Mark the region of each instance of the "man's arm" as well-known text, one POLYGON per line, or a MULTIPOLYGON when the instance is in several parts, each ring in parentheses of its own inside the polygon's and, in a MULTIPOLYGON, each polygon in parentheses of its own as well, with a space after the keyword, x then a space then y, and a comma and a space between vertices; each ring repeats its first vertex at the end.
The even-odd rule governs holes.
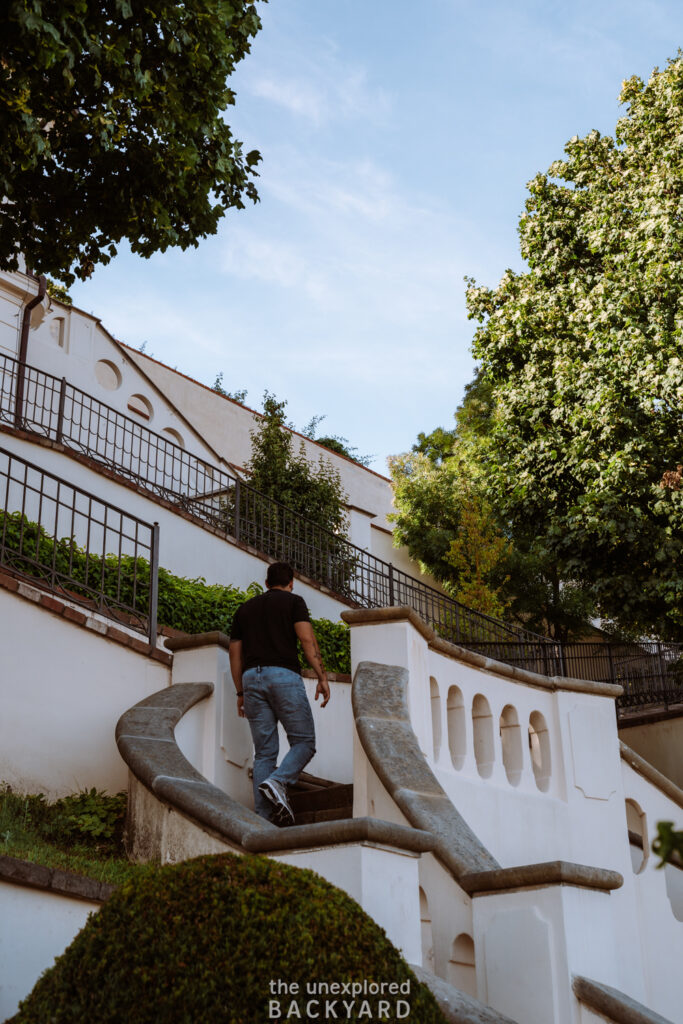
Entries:
POLYGON ((316 702, 319 696, 323 697, 321 707, 325 707, 330 699, 330 689, 326 671, 323 662, 313 628, 309 621, 301 621, 294 623, 296 634, 302 645, 307 661, 316 673, 318 680, 315 696, 316 702))
POLYGON ((244 707, 244 700, 242 690, 242 640, 231 640, 229 647, 229 658, 232 678, 237 692, 237 703, 238 715, 245 718, 244 707))

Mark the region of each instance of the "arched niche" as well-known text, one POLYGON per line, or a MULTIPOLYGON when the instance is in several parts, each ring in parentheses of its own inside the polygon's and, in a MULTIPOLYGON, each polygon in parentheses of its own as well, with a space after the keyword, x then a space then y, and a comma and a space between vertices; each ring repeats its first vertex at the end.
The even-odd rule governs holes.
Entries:
POLYGON ((133 394, 128 401, 128 410, 143 420, 150 421, 153 419, 153 407, 147 398, 139 394, 133 394))
POLYGON ((435 966, 433 942, 433 932, 431 916, 427 898, 423 888, 420 887, 419 892, 420 915, 421 925, 422 965, 424 969, 435 972, 435 966))
POLYGON ((462 692, 459 687, 454 685, 449 688, 447 698, 447 725, 449 749, 453 767, 458 770, 462 768, 466 757, 466 712, 462 692))
POLYGON ((185 448, 185 441, 181 434, 173 428, 166 427, 162 429, 161 434, 166 437, 174 444, 183 449, 185 448))
POLYGON ((550 739, 546 719, 540 711, 533 711, 530 716, 529 723, 529 745, 534 776, 538 789, 545 792, 549 789, 551 776, 551 760, 550 739))
POLYGON ((466 933, 461 933, 453 940, 447 971, 447 980, 457 989, 471 996, 476 998, 477 994, 474 944, 471 936, 466 933))
POLYGON ((494 758, 494 741, 492 713, 487 699, 481 694, 476 694, 473 700, 472 709, 474 753, 478 771, 482 778, 489 778, 493 772, 494 758))
POLYGON ((523 768, 523 757, 521 733, 518 715, 514 706, 506 704, 501 714, 499 723, 503 760, 507 778, 511 785, 515 786, 519 784, 523 768))

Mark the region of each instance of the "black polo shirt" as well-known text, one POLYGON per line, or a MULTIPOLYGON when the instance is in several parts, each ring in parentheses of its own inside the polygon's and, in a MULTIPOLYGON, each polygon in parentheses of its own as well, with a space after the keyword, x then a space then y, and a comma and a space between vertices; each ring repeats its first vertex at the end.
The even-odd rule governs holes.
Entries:
POLYGON ((310 622, 309 612, 303 598, 288 591, 273 588, 247 601, 235 613, 231 630, 231 640, 242 642, 243 670, 260 666, 278 666, 299 673, 300 668, 297 650, 297 638, 294 626, 296 622, 310 622))

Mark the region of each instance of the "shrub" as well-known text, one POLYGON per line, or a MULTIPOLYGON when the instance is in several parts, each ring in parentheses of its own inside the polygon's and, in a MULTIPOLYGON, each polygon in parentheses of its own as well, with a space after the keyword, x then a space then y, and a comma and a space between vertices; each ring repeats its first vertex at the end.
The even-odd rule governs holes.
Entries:
MULTIPOLYGON (((298 869, 256 856, 219 855, 167 867, 123 885, 97 915, 93 916, 52 968, 43 975, 9 1024, 35 1024, 36 1020, 59 1024, 120 1024, 121 1020, 144 1024, 261 1024, 269 1019, 269 999, 281 999, 282 1019, 287 1019, 290 1000, 297 999, 303 1020, 311 1017, 306 1011, 307 983, 376 981, 411 985, 409 994, 388 996, 393 1009, 397 997, 410 1003, 409 1019, 424 1024, 445 1024, 432 994, 420 984, 377 924, 346 894, 308 870, 298 869), (297 996, 269 992, 269 982, 279 980, 300 986, 297 996)), ((358 996, 349 1016, 338 1002, 338 1015, 347 1020, 396 1020, 395 1013, 378 1015, 378 996, 358 996), (368 998, 373 1017, 362 1010, 362 998, 368 998)), ((325 1019, 324 995, 319 1019, 325 1019)))
POLYGON ((45 841, 63 848, 76 846, 97 848, 100 853, 110 855, 123 852, 122 839, 126 810, 127 793, 123 792, 112 796, 94 788, 61 798, 53 803, 48 803, 43 794, 22 795, 14 793, 7 785, 0 787, 0 838, 34 835, 45 841))
MULTIPOLYGON (((94 592, 85 586, 79 589, 79 582, 97 588, 101 585, 105 595, 117 603, 136 608, 143 615, 148 612, 149 564, 145 559, 125 555, 89 556, 70 537, 56 540, 37 524, 18 513, 6 513, 0 510, 0 535, 4 529, 6 565, 26 575, 44 579, 53 563, 57 572, 63 574, 65 587, 72 593, 87 599, 94 592)), ((253 581, 245 591, 230 585, 209 584, 202 578, 189 579, 177 576, 160 566, 158 581, 158 623, 189 633, 198 633, 220 630, 229 636, 235 612, 244 601, 262 592, 262 587, 253 581)), ((320 619, 313 622, 323 659, 330 672, 350 673, 350 640, 348 627, 343 623, 320 619)), ((300 650, 300 665, 307 668, 307 663, 300 650)))

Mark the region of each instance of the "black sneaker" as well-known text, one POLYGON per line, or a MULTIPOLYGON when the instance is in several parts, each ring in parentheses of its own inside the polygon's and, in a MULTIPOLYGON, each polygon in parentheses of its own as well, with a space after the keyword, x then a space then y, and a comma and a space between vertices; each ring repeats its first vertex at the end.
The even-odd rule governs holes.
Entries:
POLYGON ((276 811, 276 816, 275 823, 280 826, 289 826, 294 824, 295 820, 294 814, 288 799, 285 786, 276 779, 270 778, 262 783, 259 787, 259 792, 272 803, 276 811))

